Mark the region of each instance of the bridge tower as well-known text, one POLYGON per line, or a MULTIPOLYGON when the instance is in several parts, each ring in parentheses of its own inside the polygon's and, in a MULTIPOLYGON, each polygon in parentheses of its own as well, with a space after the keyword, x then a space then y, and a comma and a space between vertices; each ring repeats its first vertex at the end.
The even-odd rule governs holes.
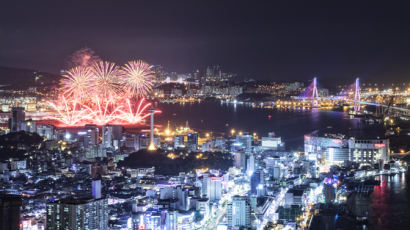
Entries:
POLYGON ((312 100, 312 106, 313 108, 317 108, 318 106, 318 95, 317 84, 317 80, 316 76, 313 80, 313 86, 311 98, 312 100))
POLYGON ((360 113, 360 87, 359 78, 356 78, 355 85, 354 101, 353 102, 354 110, 356 113, 360 113))

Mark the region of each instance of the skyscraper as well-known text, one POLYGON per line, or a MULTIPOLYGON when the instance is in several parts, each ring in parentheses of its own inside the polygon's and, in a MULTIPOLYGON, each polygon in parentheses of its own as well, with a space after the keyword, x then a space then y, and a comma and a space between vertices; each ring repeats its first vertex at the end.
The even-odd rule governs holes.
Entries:
POLYGON ((15 132, 20 131, 22 123, 25 121, 25 112, 23 107, 13 107, 11 112, 11 116, 9 119, 9 128, 11 132, 15 132))
POLYGON ((203 175, 202 184, 201 193, 203 197, 205 197, 209 198, 210 196, 211 182, 211 178, 209 174, 208 173, 204 173, 203 175))
POLYGON ((78 198, 68 197, 60 200, 48 202, 46 206, 47 216, 47 229, 52 230, 75 229, 95 229, 104 230, 108 229, 108 212, 107 208, 108 204, 107 199, 95 199, 91 197, 83 198, 78 198))
POLYGON ((246 228, 250 228, 251 226, 250 205, 246 196, 234 196, 232 197, 232 201, 228 206, 228 228, 233 228, 238 229, 242 227, 246 228))
POLYGON ((37 131, 38 135, 39 135, 46 138, 48 140, 55 140, 56 138, 56 127, 52 125, 38 125, 37 127, 37 131))
POLYGON ((211 202, 219 201, 221 199, 222 193, 222 178, 220 177, 212 177, 210 180, 210 193, 209 198, 211 202))
POLYGON ((244 173, 244 171, 246 168, 246 157, 245 152, 241 151, 239 151, 235 153, 234 158, 234 166, 239 169, 241 169, 244 173))
POLYGON ((85 132, 86 132, 84 136, 84 147, 86 148, 97 145, 99 142, 99 127, 98 129, 97 125, 92 125, 88 124, 86 125, 85 126, 85 132))
POLYGON ((252 175, 255 170, 255 159, 254 154, 251 153, 248 158, 247 161, 247 165, 246 170, 248 175, 252 175))
POLYGON ((250 184, 251 194, 257 194, 257 189, 260 184, 264 185, 264 175, 263 170, 256 170, 252 175, 250 180, 250 184))
POLYGON ((22 204, 22 200, 20 196, 16 195, 6 194, 0 194, 0 229, 5 230, 16 230, 20 229, 19 222, 20 224, 20 209, 22 204))
POLYGON ((182 135, 176 135, 174 138, 174 149, 176 149, 180 147, 185 147, 184 138, 184 136, 182 135))
POLYGON ((47 229, 53 230, 78 229, 87 229, 104 230, 108 229, 108 203, 107 199, 101 197, 101 180, 94 180, 92 183, 92 197, 83 197, 79 198, 69 197, 58 200, 53 200, 47 203, 46 207, 47 215, 47 229))
POLYGON ((187 148, 192 151, 196 151, 198 147, 198 134, 196 133, 189 133, 187 136, 187 148))
POLYGON ((252 148, 252 144, 253 136, 247 133, 244 133, 244 134, 236 136, 236 143, 241 145, 241 146, 245 151, 246 154, 249 154, 251 152, 252 148))
POLYGON ((123 126, 119 125, 106 125, 102 127, 102 142, 105 148, 114 148, 112 147, 118 148, 119 141, 122 139, 123 130, 123 126))

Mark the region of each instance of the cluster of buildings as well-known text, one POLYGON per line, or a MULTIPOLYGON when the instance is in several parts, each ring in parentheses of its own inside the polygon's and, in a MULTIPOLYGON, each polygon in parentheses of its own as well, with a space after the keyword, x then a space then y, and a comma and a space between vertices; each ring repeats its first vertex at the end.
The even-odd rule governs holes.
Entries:
POLYGON ((1 195, 2 205, 8 213, 18 209, 19 215, 16 221, 8 223, 8 227, 17 223, 24 229, 74 229, 190 229, 222 225, 226 227, 250 227, 255 226, 251 217, 252 210, 248 195, 250 175, 256 168, 257 152, 283 150, 284 146, 280 138, 271 134, 260 139, 253 134, 242 133, 228 137, 215 137, 208 134, 199 134, 186 126, 174 131, 165 130, 161 133, 157 130, 153 139, 148 131, 126 131, 121 125, 107 125, 103 126, 89 125, 68 129, 42 124, 26 119, 24 108, 17 107, 12 109, 12 115, 9 120, 9 130, 7 135, 14 134, 31 136, 36 132, 42 140, 33 145, 23 143, 20 149, 25 152, 21 158, 3 159, 0 164, 0 190, 4 193, 15 195, 1 195), (178 150, 186 154, 210 151, 232 152, 235 158, 235 166, 227 171, 216 169, 201 169, 191 172, 181 172, 176 176, 155 174, 155 168, 126 168, 118 167, 118 162, 125 159, 129 153, 142 149, 148 149, 151 140, 159 147, 171 151, 178 150), (12 208, 9 199, 14 199, 12 208), (219 215, 217 219, 212 217, 219 215))
POLYGON ((154 91, 153 92, 153 97, 166 101, 170 99, 174 100, 187 98, 198 99, 209 97, 215 97, 221 99, 233 99, 242 94, 265 94, 277 98, 288 98, 293 95, 299 95, 305 88, 304 83, 300 82, 279 83, 273 82, 257 82, 253 80, 239 81, 234 74, 223 72, 220 66, 211 66, 201 70, 197 70, 188 74, 166 73, 160 65, 155 67, 157 78, 154 91))
POLYGON ((26 120, 24 108, 12 108, 9 122, 10 134, 23 130, 30 135, 37 133, 42 139, 39 143, 30 145, 24 143, 16 148, 24 152, 23 157, 0 160, 0 205, 1 217, 14 216, 7 222, 2 222, 5 229, 17 226, 22 229, 202 229, 262 229, 266 226, 274 228, 308 228, 311 219, 320 218, 330 206, 350 201, 349 195, 357 190, 348 189, 344 184, 357 183, 356 178, 396 168, 401 169, 397 163, 390 163, 389 140, 381 138, 366 138, 336 134, 315 132, 304 136, 304 152, 288 152, 281 138, 272 133, 259 138, 255 133, 240 132, 236 134, 234 130, 227 136, 215 136, 209 133, 198 133, 186 126, 171 130, 169 126, 162 131, 158 130, 127 130, 120 125, 97 126, 92 124, 69 129, 56 128, 52 125, 37 124, 31 120, 26 120), (187 172, 177 172, 172 175, 158 175, 154 167, 143 168, 119 167, 119 162, 126 160, 130 153, 150 148, 151 143, 164 150, 170 160, 176 158, 177 149, 180 155, 195 154, 199 159, 203 152, 220 152, 231 154, 233 161, 228 170, 213 168, 202 168, 187 172), (324 209, 321 204, 327 205, 324 209))

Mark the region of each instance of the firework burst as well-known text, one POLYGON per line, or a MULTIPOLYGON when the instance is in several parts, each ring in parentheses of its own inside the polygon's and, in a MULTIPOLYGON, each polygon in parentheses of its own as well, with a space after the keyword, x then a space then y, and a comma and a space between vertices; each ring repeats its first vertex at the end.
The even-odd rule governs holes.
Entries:
POLYGON ((143 61, 140 60, 136 61, 130 61, 122 68, 124 75, 123 82, 124 80, 124 85, 129 93, 133 95, 141 96, 145 95, 152 90, 153 85, 152 81, 154 78, 154 72, 149 64, 143 61))
POLYGON ((89 89, 91 85, 92 87, 93 82, 92 80, 93 76, 90 68, 82 66, 78 66, 73 68, 69 70, 63 75, 63 79, 61 81, 61 87, 60 89, 64 95, 70 98, 74 98, 80 101, 87 98, 89 94, 89 89))
POLYGON ((94 95, 99 95, 103 98, 109 98, 116 97, 120 95, 122 91, 121 79, 120 70, 118 66, 111 62, 104 61, 100 61, 95 63, 92 67, 92 73, 94 77, 95 87, 93 91, 94 95))
MULTIPOLYGON (((154 72, 151 66, 143 61, 131 61, 121 68, 112 62, 100 61, 91 54, 87 56, 87 52, 80 52, 76 55, 78 66, 67 71, 60 82, 60 87, 61 99, 55 103, 49 103, 51 108, 55 111, 55 115, 49 118, 57 121, 67 126, 77 126, 92 123, 99 125, 112 124, 135 124, 142 123, 150 114, 148 110, 151 104, 145 102, 144 97, 151 91, 153 86, 154 72), (139 97, 140 101, 134 100, 139 97)), ((155 113, 161 112, 156 109, 155 113)))

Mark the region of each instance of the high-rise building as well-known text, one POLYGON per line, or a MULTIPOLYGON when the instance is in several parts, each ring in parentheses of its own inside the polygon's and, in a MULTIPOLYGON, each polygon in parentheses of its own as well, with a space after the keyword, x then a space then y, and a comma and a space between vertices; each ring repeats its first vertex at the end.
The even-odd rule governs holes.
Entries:
POLYGON ((201 191, 202 197, 204 197, 209 198, 210 196, 211 182, 211 178, 209 174, 210 173, 205 173, 203 174, 202 183, 201 191))
POLYGON ((164 229, 170 230, 174 230, 178 229, 178 212, 175 210, 168 210, 167 215, 166 213, 166 218, 165 223, 166 221, 166 228, 164 229))
POLYGON ((19 131, 31 132, 33 132, 31 133, 36 132, 36 121, 34 121, 31 119, 21 122, 20 126, 20 130, 19 131))
POLYGON ((237 229, 244 228, 250 228, 251 226, 251 214, 250 205, 246 196, 234 196, 232 197, 232 201, 228 206, 228 228, 233 228, 237 229))
POLYGON ((246 170, 248 175, 252 175, 255 170, 255 159, 254 154, 251 153, 248 158, 247 161, 247 165, 246 170))
POLYGON ((335 200, 336 196, 336 189, 331 185, 333 184, 324 183, 323 187, 323 191, 326 204, 327 203, 331 203, 335 200))
POLYGON ((245 133, 241 135, 236 135, 236 144, 239 144, 245 151, 245 153, 249 154, 252 150, 252 144, 253 136, 247 133, 245 133))
POLYGON ((9 128, 11 132, 16 132, 21 130, 22 123, 25 121, 25 112, 23 107, 13 107, 11 112, 11 116, 9 119, 9 128))
POLYGON ((92 197, 83 197, 79 198, 69 197, 62 199, 49 201, 46 206, 47 218, 47 229, 52 230, 79 229, 87 229, 104 230, 108 229, 108 203, 107 199, 101 197, 101 180, 94 180, 92 183, 92 197))
POLYGON ((281 177, 281 173, 282 175, 281 171, 281 167, 279 166, 274 166, 271 171, 272 171, 272 175, 274 179, 280 179, 281 177))
POLYGON ((107 157, 107 151, 102 144, 98 144, 100 145, 93 145, 86 148, 85 153, 85 157, 88 159, 93 159, 99 157, 99 158, 103 158, 107 157))
POLYGON ((150 208, 143 212, 138 213, 134 223, 134 229, 148 229, 152 230, 157 229, 176 230, 181 229, 194 229, 194 212, 181 212, 174 210, 162 208, 154 207, 155 208, 150 208))
POLYGON ((246 156, 244 152, 243 151, 239 151, 235 153, 234 158, 234 165, 235 167, 244 171, 246 168, 246 156))
POLYGON ((207 217, 209 213, 209 199, 207 198, 201 198, 197 200, 196 205, 196 210, 200 212, 199 213, 205 217, 207 217))
POLYGON ((178 185, 176 188, 176 193, 178 200, 177 205, 177 209, 180 210, 186 211, 189 210, 189 199, 188 194, 189 196, 189 191, 185 189, 184 189, 182 185, 178 185))
POLYGON ((106 125, 102 127, 102 142, 105 148, 118 148, 119 146, 119 142, 122 138, 123 130, 123 126, 119 125, 106 125))
POLYGON ((125 136, 125 146, 127 149, 127 151, 132 152, 137 151, 139 150, 138 141, 138 134, 134 134, 128 133, 125 136))
POLYGON ((206 142, 202 144, 201 149, 201 151, 206 152, 208 152, 212 150, 210 146, 210 141, 206 141, 206 142))
POLYGON ((210 180, 210 191, 209 198, 211 202, 219 201, 221 199, 222 193, 222 177, 211 177, 210 180))
POLYGON ((253 195, 257 194, 257 190, 259 185, 264 184, 264 175, 263 170, 256 170, 252 175, 250 179, 250 191, 253 195))
POLYGON ((80 229, 99 229, 103 230, 108 229, 108 204, 107 199, 95 199, 91 197, 83 198, 78 198, 68 197, 60 200, 48 202, 46 206, 47 216, 47 229, 51 230, 80 229))
POLYGON ((37 131, 38 135, 39 135, 46 138, 48 140, 55 140, 57 138, 56 133, 56 127, 52 125, 38 125, 37 127, 37 131))
POLYGON ((187 134, 187 148, 192 151, 196 151, 198 147, 198 134, 196 133, 191 133, 187 134))
POLYGON ((16 230, 20 229, 20 209, 22 205, 22 201, 21 197, 17 195, 5 194, 0 194, 0 229, 5 230, 16 230))
POLYGON ((84 146, 85 148, 89 148, 87 147, 98 145, 99 141, 99 130, 97 125, 90 124, 86 124, 88 125, 85 125, 84 146))
POLYGON ((174 149, 178 148, 182 148, 185 147, 184 138, 184 136, 182 135, 178 135, 174 137, 174 149))

